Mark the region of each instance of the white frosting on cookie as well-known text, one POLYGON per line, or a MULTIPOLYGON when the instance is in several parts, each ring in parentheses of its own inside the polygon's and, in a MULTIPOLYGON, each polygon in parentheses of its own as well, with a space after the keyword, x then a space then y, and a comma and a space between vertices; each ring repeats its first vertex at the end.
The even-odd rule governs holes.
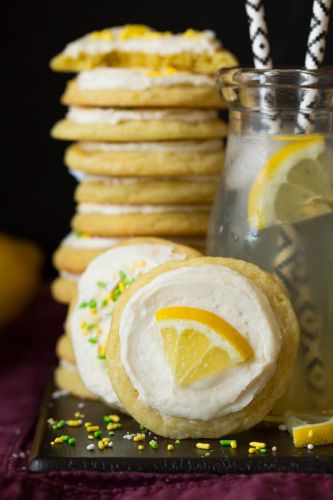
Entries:
POLYGON ((121 293, 119 289, 121 281, 125 289, 129 282, 150 269, 164 262, 171 260, 182 260, 186 258, 185 254, 176 253, 173 246, 165 244, 139 243, 130 245, 112 248, 92 261, 82 276, 78 284, 78 293, 77 300, 69 319, 69 328, 78 369, 83 382, 88 389, 111 405, 120 408, 120 404, 113 390, 107 371, 107 365, 104 358, 106 341, 111 321, 112 310, 121 293))
POLYGON ((109 215, 144 214, 181 213, 209 212, 212 204, 202 205, 150 205, 128 205, 104 204, 82 203, 77 206, 77 212, 83 214, 100 214, 109 215))
POLYGON ((87 124, 102 124, 115 125, 123 122, 142 121, 164 121, 181 122, 194 123, 215 120, 218 118, 218 113, 213 110, 198 110, 174 109, 141 109, 98 108, 70 107, 66 116, 68 120, 76 123, 87 124))
POLYGON ((199 140, 193 141, 189 140, 185 141, 169 141, 135 142, 125 142, 121 143, 113 142, 110 143, 96 142, 91 143, 87 142, 83 142, 79 143, 81 149, 89 152, 100 151, 104 152, 113 151, 144 152, 168 152, 183 153, 219 151, 223 149, 223 143, 221 139, 210 139, 206 140, 199 140))
POLYGON ((75 282, 76 283, 79 281, 81 274, 70 273, 70 272, 65 271, 61 270, 59 273, 60 276, 65 279, 69 281, 75 282))
POLYGON ((144 90, 154 87, 164 87, 184 85, 197 86, 202 86, 216 88, 213 76, 195 74, 186 72, 173 72, 169 75, 166 71, 156 72, 144 69, 114 68, 97 68, 92 70, 80 72, 75 81, 81 90, 115 89, 144 90))
POLYGON ((137 291, 124 307, 120 322, 119 332, 121 344, 121 362, 140 398, 145 404, 166 415, 195 419, 210 420, 238 411, 246 407, 263 388, 273 374, 280 348, 280 331, 276 317, 264 293, 252 282, 239 273, 224 266, 207 264, 199 267, 185 267, 160 274, 137 291), (175 383, 163 349, 162 338, 154 315, 158 309, 172 306, 185 306, 207 310, 221 317, 239 331, 252 347, 254 354, 249 360, 202 379, 190 385, 181 387, 175 383))
POLYGON ((156 38, 139 36, 122 39, 122 35, 124 27, 109 28, 110 36, 102 38, 94 37, 94 34, 88 34, 70 43, 64 49, 63 54, 72 58, 77 58, 81 54, 87 54, 92 55, 103 54, 115 51, 128 52, 141 52, 151 54, 169 55, 189 52, 198 54, 207 53, 212 53, 221 48, 219 41, 217 40, 214 32, 209 30, 202 31, 195 36, 186 36, 186 32, 178 34, 171 34, 158 37, 158 33, 154 32, 157 36, 156 38))
POLYGON ((76 234, 75 232, 71 232, 61 241, 61 246, 66 247, 82 249, 101 249, 111 247, 116 244, 123 240, 125 238, 113 238, 89 236, 84 234, 76 234))

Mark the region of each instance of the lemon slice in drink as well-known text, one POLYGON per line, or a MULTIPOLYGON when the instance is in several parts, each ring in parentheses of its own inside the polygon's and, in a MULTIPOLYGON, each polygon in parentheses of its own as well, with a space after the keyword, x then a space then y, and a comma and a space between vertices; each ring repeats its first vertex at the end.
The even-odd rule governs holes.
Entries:
POLYGON ((305 447, 309 444, 318 445, 333 444, 333 412, 321 413, 301 413, 287 412, 285 416, 286 423, 289 431, 292 434, 295 447, 305 447))
POLYGON ((182 306, 159 309, 156 313, 156 318, 162 337, 165 354, 176 383, 181 386, 187 386, 204 378, 217 373, 239 363, 243 362, 250 358, 253 354, 252 348, 248 342, 239 332, 220 316, 205 310, 182 306))
POLYGON ((311 135, 305 135, 303 139, 298 136, 287 145, 281 148, 269 158, 267 162, 260 170, 252 185, 248 199, 248 217, 250 225, 256 229, 263 229, 276 224, 298 222, 333 212, 333 192, 332 177, 328 157, 325 151, 325 141, 322 135, 315 134, 311 135))

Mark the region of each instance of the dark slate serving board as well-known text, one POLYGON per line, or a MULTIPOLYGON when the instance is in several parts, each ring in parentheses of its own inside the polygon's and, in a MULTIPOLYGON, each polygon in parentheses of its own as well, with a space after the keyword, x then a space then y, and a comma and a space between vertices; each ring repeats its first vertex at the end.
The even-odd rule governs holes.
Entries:
POLYGON ((137 449, 138 444, 123 437, 127 433, 139 433, 139 424, 129 417, 122 414, 121 419, 124 428, 116 431, 114 436, 110 437, 113 442, 113 449, 98 450, 97 439, 90 441, 87 437, 87 432, 84 425, 74 428, 66 427, 59 431, 54 431, 47 421, 51 416, 56 420, 73 418, 74 413, 79 411, 85 415, 84 421, 90 421, 100 426, 104 436, 109 437, 105 430, 106 426, 103 422, 103 416, 113 413, 102 402, 83 401, 67 394, 56 398, 53 397, 54 386, 50 386, 44 398, 42 405, 29 464, 30 472, 47 472, 57 470, 131 471, 179 473, 212 473, 216 474, 235 473, 280 472, 308 472, 333 473, 333 445, 317 447, 312 450, 294 448, 289 432, 279 431, 273 424, 262 424, 249 431, 230 437, 238 441, 238 449, 221 447, 218 439, 203 439, 199 441, 211 444, 210 452, 196 449, 195 445, 198 440, 182 440, 171 453, 166 450, 167 445, 175 441, 155 436, 146 431, 145 448, 142 452, 137 449), (265 456, 248 454, 249 442, 254 440, 267 443, 267 452, 265 456), (77 442, 73 447, 65 443, 53 446, 49 443, 58 435, 67 434, 76 438, 77 442), (148 442, 155 437, 158 444, 158 449, 151 449, 148 442), (87 451, 86 446, 92 442, 96 444, 96 451, 87 451), (277 446, 277 452, 272 452, 272 446, 277 446))

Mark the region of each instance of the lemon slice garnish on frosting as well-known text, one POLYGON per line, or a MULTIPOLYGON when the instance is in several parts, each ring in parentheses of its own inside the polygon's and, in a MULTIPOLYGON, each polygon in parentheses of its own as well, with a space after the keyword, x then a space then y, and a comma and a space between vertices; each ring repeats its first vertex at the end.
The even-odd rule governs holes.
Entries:
MULTIPOLYGON (((325 142, 324 137, 318 134, 303 136, 281 136, 280 140, 287 140, 292 141, 287 145, 282 147, 270 157, 266 163, 260 170, 251 187, 248 199, 248 219, 251 226, 256 229, 263 229, 276 224, 299 222, 333 212, 333 192, 332 177, 328 157, 325 152, 325 142)), ((278 135, 275 139, 279 139, 278 135)))
POLYGON ((221 317, 203 309, 180 306, 159 309, 155 315, 162 337, 165 354, 177 385, 187 386, 204 378, 243 362, 250 358, 253 354, 253 350, 248 342, 237 330, 221 317))
POLYGON ((333 444, 333 412, 319 413, 307 413, 287 412, 285 418, 288 430, 292 434, 295 447, 305 447, 309 444, 318 445, 333 444))

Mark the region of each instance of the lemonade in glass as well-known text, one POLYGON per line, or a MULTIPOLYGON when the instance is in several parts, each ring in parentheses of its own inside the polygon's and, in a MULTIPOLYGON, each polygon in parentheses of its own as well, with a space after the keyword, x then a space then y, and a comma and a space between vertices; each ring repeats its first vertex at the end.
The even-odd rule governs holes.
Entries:
POLYGON ((230 124, 225 163, 219 190, 212 213, 208 239, 208 254, 233 257, 252 262, 276 276, 284 286, 293 304, 301 326, 301 340, 295 375, 286 394, 274 410, 279 413, 287 409, 301 410, 333 408, 333 70, 257 70, 236 68, 221 71, 218 76, 222 96, 229 104, 230 124), (307 113, 311 126, 305 134, 296 132, 300 108, 307 113), (305 97, 312 97, 312 109, 304 109, 305 97))

